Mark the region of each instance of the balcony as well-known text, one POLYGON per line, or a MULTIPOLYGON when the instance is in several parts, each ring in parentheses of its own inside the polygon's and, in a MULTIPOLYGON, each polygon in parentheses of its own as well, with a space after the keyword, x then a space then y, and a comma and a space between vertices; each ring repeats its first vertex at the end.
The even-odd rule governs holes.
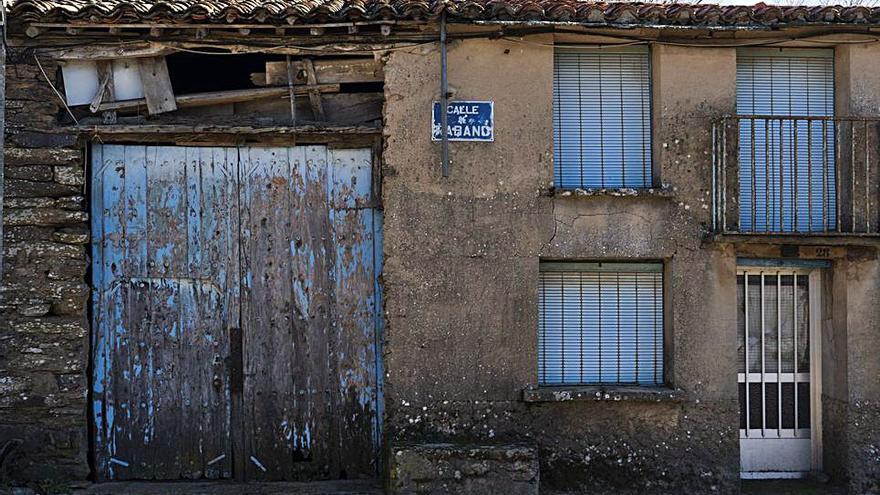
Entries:
POLYGON ((876 242, 880 229, 880 212, 878 208, 878 183, 880 168, 880 117, 809 117, 765 115, 724 116, 713 123, 712 230, 716 237, 750 240, 778 237, 785 241, 810 239, 832 243, 876 242))

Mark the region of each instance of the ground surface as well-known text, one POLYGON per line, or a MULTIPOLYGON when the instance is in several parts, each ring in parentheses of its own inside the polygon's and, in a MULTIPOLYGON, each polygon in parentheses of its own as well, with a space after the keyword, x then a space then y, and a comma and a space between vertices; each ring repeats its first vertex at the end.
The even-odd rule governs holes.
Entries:
POLYGON ((842 487, 810 481, 795 480, 791 481, 743 481, 742 495, 846 495, 846 490, 842 487))
MULTIPOLYGON (((242 484, 230 482, 121 482, 90 485, 72 492, 51 490, 52 493, 70 493, 74 495, 383 495, 381 482, 376 480, 339 481, 304 483, 256 483, 242 484)), ((795 481, 744 481, 742 495, 848 495, 843 487, 815 482, 799 480, 795 481)), ((0 495, 18 494, 0 487, 0 495)), ((22 491, 20 495, 30 495, 35 492, 22 491)), ((564 495, 560 491, 547 495, 564 495)))
POLYGON ((338 481, 303 483, 252 483, 244 484, 229 482, 126 482, 97 484, 80 491, 72 492, 76 495, 383 495, 382 486, 379 481, 344 480, 338 481))

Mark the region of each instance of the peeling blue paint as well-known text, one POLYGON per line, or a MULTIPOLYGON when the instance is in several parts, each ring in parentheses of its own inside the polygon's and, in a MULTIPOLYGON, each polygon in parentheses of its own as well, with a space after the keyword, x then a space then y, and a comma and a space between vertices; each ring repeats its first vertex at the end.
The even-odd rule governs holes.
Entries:
MULTIPOLYGON (((162 476, 163 467, 174 469, 191 448, 203 464, 212 458, 211 473, 230 473, 231 449, 226 443, 211 449, 204 443, 229 434, 228 329, 242 322, 220 320, 225 311, 236 311, 241 298, 253 297, 254 286, 278 275, 241 269, 233 262, 218 263, 211 255, 219 250, 236 251, 244 239, 278 240, 288 226, 250 224, 227 212, 240 207, 245 212, 254 196, 267 190, 287 192, 288 208, 316 186, 326 193, 319 204, 300 207, 322 209, 311 239, 281 239, 280 250, 296 261, 299 272, 285 287, 291 314, 261 316, 248 323, 261 332, 279 328, 279 337, 293 321, 327 318, 326 332, 341 345, 335 351, 334 383, 313 384, 309 374, 297 381, 292 400, 279 405, 272 435, 304 456, 331 448, 326 417, 310 416, 330 384, 338 417, 353 436, 365 431, 377 458, 381 443, 382 390, 381 335, 383 324, 380 282, 382 216, 374 198, 369 150, 331 150, 318 146, 303 148, 259 148, 253 159, 242 159, 247 149, 156 147, 107 145, 94 147, 92 203, 94 306, 93 416, 96 426, 97 469, 101 479, 162 476), (206 424, 198 417, 176 416, 196 404, 218 416, 219 425, 206 424), (168 432, 199 436, 176 453, 155 451, 178 440, 168 432), (271 170, 260 191, 241 186, 249 176, 271 170), (181 368, 195 363, 212 369, 182 378, 181 368), (124 459, 131 464, 121 472, 113 459, 124 459), (288 415, 290 408, 308 411, 307 416, 288 415), (199 394, 204 389, 215 391, 210 400, 199 394)), ((262 453, 251 458, 260 471, 272 469, 275 461, 262 453)), ((187 468, 206 472, 211 463, 187 468)), ((270 262, 283 253, 264 253, 270 262)), ((279 244, 265 243, 278 251, 279 244)))

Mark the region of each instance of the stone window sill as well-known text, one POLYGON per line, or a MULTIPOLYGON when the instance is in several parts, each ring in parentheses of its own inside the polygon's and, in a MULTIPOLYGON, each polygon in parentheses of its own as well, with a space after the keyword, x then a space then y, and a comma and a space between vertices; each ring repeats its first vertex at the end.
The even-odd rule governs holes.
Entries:
POLYGON ((551 196, 556 198, 571 197, 632 197, 655 198, 670 198, 674 197, 675 191, 671 188, 665 187, 641 189, 633 188, 599 188, 583 189, 579 188, 571 189, 565 189, 557 188, 551 190, 551 196))
POLYGON ((522 401, 530 403, 551 402, 588 401, 674 402, 682 402, 686 400, 685 394, 682 390, 662 387, 624 387, 574 386, 562 386, 560 387, 529 387, 523 390, 522 401))

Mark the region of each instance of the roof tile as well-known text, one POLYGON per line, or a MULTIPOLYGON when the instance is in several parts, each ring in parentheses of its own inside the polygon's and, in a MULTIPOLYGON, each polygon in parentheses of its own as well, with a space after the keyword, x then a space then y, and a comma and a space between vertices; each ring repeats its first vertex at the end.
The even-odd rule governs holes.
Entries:
POLYGON ((249 23, 281 24, 362 20, 424 20, 437 17, 444 9, 450 17, 465 20, 563 21, 588 24, 629 25, 633 24, 711 26, 835 24, 880 24, 880 7, 852 6, 782 7, 760 3, 750 6, 720 6, 716 5, 603 2, 579 0, 144 0, 13 0, 9 12, 13 19, 25 22, 59 22, 80 21, 113 23, 128 22, 249 23))

